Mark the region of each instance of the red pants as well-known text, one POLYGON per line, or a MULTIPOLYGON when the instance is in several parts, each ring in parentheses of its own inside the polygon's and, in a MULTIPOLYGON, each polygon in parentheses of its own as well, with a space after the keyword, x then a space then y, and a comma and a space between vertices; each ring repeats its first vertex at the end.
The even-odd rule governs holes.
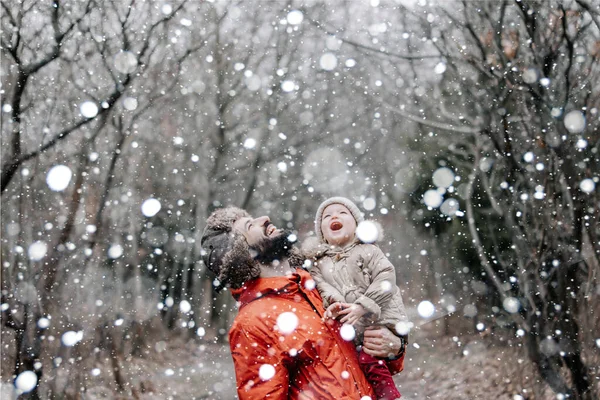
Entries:
POLYGON ((391 374, 387 367, 386 363, 361 351, 359 353, 359 363, 361 368, 367 379, 373 388, 378 400, 392 400, 402 397, 396 387, 391 374))

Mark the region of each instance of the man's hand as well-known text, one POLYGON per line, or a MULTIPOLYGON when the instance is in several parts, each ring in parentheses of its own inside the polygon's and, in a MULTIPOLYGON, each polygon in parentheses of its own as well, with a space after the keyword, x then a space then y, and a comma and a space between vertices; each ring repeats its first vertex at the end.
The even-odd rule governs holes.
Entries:
POLYGON ((403 352, 403 340, 390 331, 387 327, 377 327, 373 326, 371 327, 367 327, 364 333, 363 350, 365 353, 375 357, 383 358, 394 357, 400 355, 402 349, 403 352))

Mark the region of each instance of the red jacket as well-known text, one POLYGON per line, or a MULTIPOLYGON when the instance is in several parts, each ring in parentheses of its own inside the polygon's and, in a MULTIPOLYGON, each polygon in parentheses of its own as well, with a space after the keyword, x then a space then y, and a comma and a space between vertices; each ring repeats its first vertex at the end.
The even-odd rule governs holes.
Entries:
MULTIPOLYGON (((285 399, 322 400, 360 400, 364 395, 376 399, 372 389, 360 369, 355 348, 352 341, 345 341, 339 334, 339 324, 334 321, 323 322, 324 310, 322 300, 310 275, 299 268, 294 275, 281 277, 261 278, 250 281, 244 288, 231 291, 240 304, 240 308, 228 335, 235 368, 239 400, 285 399), (280 332, 277 326, 277 319, 283 312, 292 312, 298 319, 297 327, 291 332, 280 332)), ((293 320, 293 315, 285 314, 293 320)))

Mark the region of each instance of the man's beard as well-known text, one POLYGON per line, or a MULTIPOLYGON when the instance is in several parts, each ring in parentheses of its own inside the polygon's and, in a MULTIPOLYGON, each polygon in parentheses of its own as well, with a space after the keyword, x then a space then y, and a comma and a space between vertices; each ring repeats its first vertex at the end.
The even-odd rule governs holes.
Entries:
POLYGON ((275 237, 268 237, 264 239, 258 244, 251 247, 251 253, 255 252, 254 259, 262 264, 270 264, 277 260, 281 261, 283 259, 288 257, 292 248, 293 243, 288 239, 292 232, 287 230, 275 237))

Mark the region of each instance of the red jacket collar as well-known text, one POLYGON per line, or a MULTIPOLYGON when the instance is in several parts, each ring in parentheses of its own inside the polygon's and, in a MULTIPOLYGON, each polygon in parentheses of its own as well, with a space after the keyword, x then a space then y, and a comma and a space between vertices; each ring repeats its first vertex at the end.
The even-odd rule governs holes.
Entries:
POLYGON ((292 274, 284 276, 263 278, 257 278, 248 282, 242 287, 238 289, 231 289, 231 292, 234 298, 241 303, 240 307, 260 297, 270 293, 277 293, 285 291, 287 293, 296 292, 299 284, 305 285, 305 282, 312 279, 309 273, 299 268, 292 274))

